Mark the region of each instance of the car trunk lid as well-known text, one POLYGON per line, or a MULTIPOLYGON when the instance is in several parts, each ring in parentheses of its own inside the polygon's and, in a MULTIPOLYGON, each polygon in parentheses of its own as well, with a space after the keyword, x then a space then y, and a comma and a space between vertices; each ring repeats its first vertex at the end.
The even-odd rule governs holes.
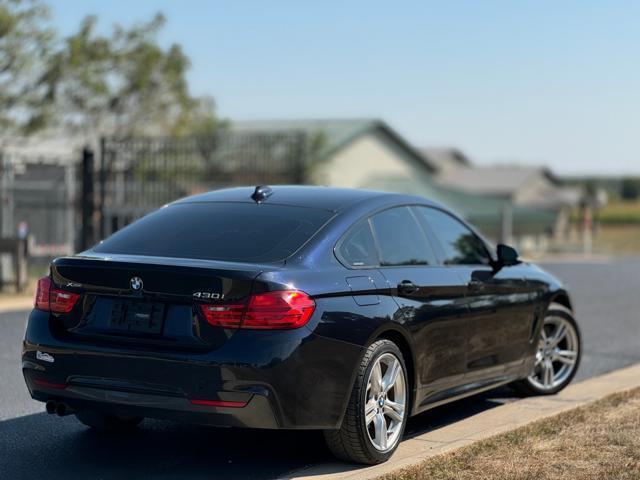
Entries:
POLYGON ((191 259, 121 255, 85 255, 55 259, 51 267, 51 276, 55 287, 81 294, 80 300, 69 314, 52 314, 57 333, 91 341, 124 343, 134 346, 156 345, 171 348, 215 348, 225 342, 233 332, 208 325, 197 308, 198 303, 234 302, 243 303, 251 294, 256 277, 266 269, 274 270, 279 266, 246 264, 191 259))

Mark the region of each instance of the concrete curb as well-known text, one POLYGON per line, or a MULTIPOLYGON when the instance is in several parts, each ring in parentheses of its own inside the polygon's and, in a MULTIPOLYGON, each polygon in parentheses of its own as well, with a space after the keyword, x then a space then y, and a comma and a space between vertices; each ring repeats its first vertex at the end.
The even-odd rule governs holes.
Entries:
POLYGON ((557 395, 544 397, 533 397, 520 400, 487 410, 468 418, 415 437, 403 441, 393 457, 386 463, 370 467, 361 467, 337 462, 314 466, 293 472, 282 478, 305 480, 341 479, 358 480, 373 479, 384 474, 418 464, 429 458, 495 435, 512 430, 537 420, 551 416, 592 402, 614 393, 629 390, 640 386, 640 363, 597 377, 571 385, 557 395))

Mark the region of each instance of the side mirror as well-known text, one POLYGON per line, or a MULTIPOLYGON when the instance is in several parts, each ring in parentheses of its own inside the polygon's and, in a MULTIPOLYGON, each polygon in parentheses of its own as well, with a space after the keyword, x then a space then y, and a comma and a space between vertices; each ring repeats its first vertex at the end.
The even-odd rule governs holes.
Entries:
POLYGON ((520 263, 519 255, 516 249, 512 247, 502 244, 497 245, 497 252, 498 262, 500 266, 511 266, 520 263))

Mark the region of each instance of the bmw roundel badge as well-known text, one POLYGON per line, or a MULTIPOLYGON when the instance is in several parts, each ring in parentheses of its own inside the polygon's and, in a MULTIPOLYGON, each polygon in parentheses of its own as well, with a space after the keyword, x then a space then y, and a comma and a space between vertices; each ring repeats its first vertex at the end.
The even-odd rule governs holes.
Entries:
POLYGON ((130 285, 132 290, 136 291, 140 291, 141 290, 143 286, 143 282, 141 278, 136 276, 137 277, 132 277, 130 280, 130 285))

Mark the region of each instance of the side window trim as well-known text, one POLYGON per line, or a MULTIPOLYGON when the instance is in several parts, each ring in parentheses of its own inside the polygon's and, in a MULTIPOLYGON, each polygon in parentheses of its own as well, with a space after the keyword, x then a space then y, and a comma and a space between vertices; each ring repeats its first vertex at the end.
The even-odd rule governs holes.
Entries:
POLYGON ((417 205, 409 205, 408 207, 415 221, 423 232, 425 239, 433 254, 435 261, 435 266, 442 266, 444 259, 444 253, 441 248, 440 243, 434 235, 426 221, 422 220, 415 210, 421 206, 417 205))
POLYGON ((451 267, 451 265, 444 264, 445 257, 446 257, 443 249, 439 240, 434 233, 432 228, 425 219, 422 215, 418 215, 414 210, 418 208, 431 208, 424 205, 412 205, 411 208, 412 212, 417 219, 420 226, 423 230, 425 234, 432 246, 437 262, 438 266, 451 267))
POLYGON ((365 220, 368 226, 372 236, 376 251, 377 263, 376 268, 382 267, 382 255, 378 237, 372 223, 372 219, 373 215, 369 215, 365 220))

